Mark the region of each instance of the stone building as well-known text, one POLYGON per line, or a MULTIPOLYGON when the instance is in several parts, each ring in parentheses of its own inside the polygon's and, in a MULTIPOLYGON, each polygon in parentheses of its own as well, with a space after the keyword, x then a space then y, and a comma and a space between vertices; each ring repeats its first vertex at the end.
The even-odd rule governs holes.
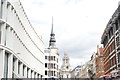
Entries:
POLYGON ((90 78, 88 71, 89 70, 91 70, 91 67, 92 65, 90 61, 87 62, 83 65, 82 66, 79 72, 79 78, 90 78))
POLYGON ((71 67, 69 61, 70 60, 67 54, 65 52, 64 54, 63 61, 60 71, 59 76, 60 74, 60 78, 71 78, 71 72, 70 74, 71 70, 71 67))
POLYGON ((71 78, 79 78, 80 71, 82 67, 83 66, 79 65, 77 66, 72 70, 71 71, 71 78))
POLYGON ((96 53, 93 53, 92 57, 91 55, 91 60, 90 60, 84 64, 81 68, 79 72, 79 77, 77 78, 96 78, 96 66, 95 61, 96 57, 96 53))

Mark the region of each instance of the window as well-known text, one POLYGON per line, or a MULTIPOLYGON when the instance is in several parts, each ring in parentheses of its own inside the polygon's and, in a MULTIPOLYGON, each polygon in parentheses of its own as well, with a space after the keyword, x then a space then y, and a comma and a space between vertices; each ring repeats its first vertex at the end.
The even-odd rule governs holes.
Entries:
POLYGON ((56 69, 55 64, 54 65, 54 69, 56 69))
POLYGON ((5 57, 4 70, 4 77, 7 78, 8 78, 8 56, 9 54, 5 52, 5 57))
POLYGON ((25 65, 23 65, 23 75, 24 77, 25 69, 25 65))
POLYGON ((116 40, 117 46, 119 46, 120 44, 119 37, 117 37, 116 40))
POLYGON ((67 77, 68 79, 68 74, 67 77))
POLYGON ((54 72, 54 76, 57 76, 55 74, 55 70, 54 72))
POLYGON ((45 71, 45 75, 47 75, 47 71, 45 71))
POLYGON ((44 75, 41 75, 41 79, 43 76, 44 75))
POLYGON ((20 67, 21 63, 19 61, 18 63, 18 74, 20 74, 20 67))
POLYGON ((36 78, 36 71, 34 74, 34 78, 36 78))
POLYGON ((66 66, 67 69, 70 67, 66 66))
POLYGON ((57 64, 58 62, 58 57, 57 59, 57 64))
POLYGON ((54 62, 55 60, 55 55, 54 57, 54 62))
POLYGON ((49 62, 51 60, 49 55, 49 62))
POLYGON ((118 53, 118 63, 120 63, 120 53, 118 53))
POLYGON ((117 19, 115 23, 116 27, 116 30, 118 30, 118 23, 117 19))
POLYGON ((51 56, 51 60, 53 60, 53 56, 51 56))
POLYGON ((32 79, 33 70, 31 70, 31 77, 32 79))
POLYGON ((66 63, 68 63, 68 59, 66 59, 66 63))
POLYGON ((13 71, 15 71, 15 62, 16 60, 13 56, 13 71))
POLYGON ((45 63, 45 68, 47 68, 47 63, 45 63))
POLYGON ((29 69, 29 68, 27 68, 27 77, 28 79, 29 69))
POLYGON ((39 79, 40 74, 38 74, 37 77, 39 79))
POLYGON ((47 56, 45 56, 45 59, 47 59, 47 56))
POLYGON ((51 71, 52 77, 53 75, 53 71, 51 71))
POLYGON ((53 64, 51 62, 51 67, 53 70, 53 64))

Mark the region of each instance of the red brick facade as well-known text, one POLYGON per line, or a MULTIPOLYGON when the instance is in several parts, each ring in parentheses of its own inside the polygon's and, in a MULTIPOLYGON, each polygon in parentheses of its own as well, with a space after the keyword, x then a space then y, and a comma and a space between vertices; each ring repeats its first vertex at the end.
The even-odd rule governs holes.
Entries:
POLYGON ((103 75, 104 75, 104 68, 103 57, 104 59, 103 54, 103 48, 99 48, 97 47, 96 60, 96 77, 98 78, 103 75))

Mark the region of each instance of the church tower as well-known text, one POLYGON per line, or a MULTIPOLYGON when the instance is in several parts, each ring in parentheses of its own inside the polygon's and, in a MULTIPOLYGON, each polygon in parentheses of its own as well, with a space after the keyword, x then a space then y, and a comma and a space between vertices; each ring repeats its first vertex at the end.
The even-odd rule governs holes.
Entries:
POLYGON ((56 42, 55 37, 55 35, 53 31, 53 16, 52 19, 52 26, 51 31, 49 44, 49 48, 55 48, 56 47, 55 42, 56 42))
POLYGON ((58 47, 57 49, 55 42, 56 44, 55 35, 53 31, 53 16, 52 18, 52 25, 50 37, 49 46, 45 51, 45 74, 44 78, 58 78, 59 74, 58 71, 59 73, 58 66, 59 68, 58 61, 59 63, 59 58, 58 47))
POLYGON ((70 75, 71 67, 69 61, 70 60, 67 54, 65 53, 64 52, 64 56, 62 60, 63 60, 63 61, 60 71, 60 77, 63 78, 71 78, 71 73, 70 75))
POLYGON ((69 70, 70 66, 69 59, 68 55, 65 53, 64 52, 63 63, 61 67, 62 69, 69 70))

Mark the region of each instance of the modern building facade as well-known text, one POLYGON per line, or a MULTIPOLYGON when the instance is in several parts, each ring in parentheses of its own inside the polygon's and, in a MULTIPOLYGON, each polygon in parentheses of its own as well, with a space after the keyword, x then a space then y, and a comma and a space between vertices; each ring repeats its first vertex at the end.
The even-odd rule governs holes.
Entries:
POLYGON ((14 0, 0 0, 0 78, 42 78, 44 74, 44 45, 43 41, 39 37, 33 28, 24 10, 20 1, 14 0))
POLYGON ((69 61, 70 60, 67 54, 65 52, 64 54, 63 61, 60 71, 60 78, 71 78, 71 67, 69 61))
POLYGON ((120 4, 117 9, 112 16, 107 25, 105 29, 101 39, 101 43, 102 43, 104 48, 103 52, 104 58, 104 68, 105 74, 108 74, 112 71, 118 69, 120 69, 120 4))
POLYGON ((104 75, 104 64, 103 60, 104 58, 103 53, 103 49, 105 48, 99 48, 99 46, 97 46, 96 61, 96 77, 98 78, 103 75, 104 75))
POLYGON ((58 67, 59 67, 58 63, 59 65, 58 61, 59 63, 59 58, 58 47, 57 49, 55 42, 56 44, 55 35, 53 32, 53 18, 52 20, 52 27, 50 37, 49 46, 45 51, 45 74, 44 72, 45 77, 43 78, 50 78, 55 77, 53 78, 58 78, 59 74, 58 75, 59 72, 58 67))

